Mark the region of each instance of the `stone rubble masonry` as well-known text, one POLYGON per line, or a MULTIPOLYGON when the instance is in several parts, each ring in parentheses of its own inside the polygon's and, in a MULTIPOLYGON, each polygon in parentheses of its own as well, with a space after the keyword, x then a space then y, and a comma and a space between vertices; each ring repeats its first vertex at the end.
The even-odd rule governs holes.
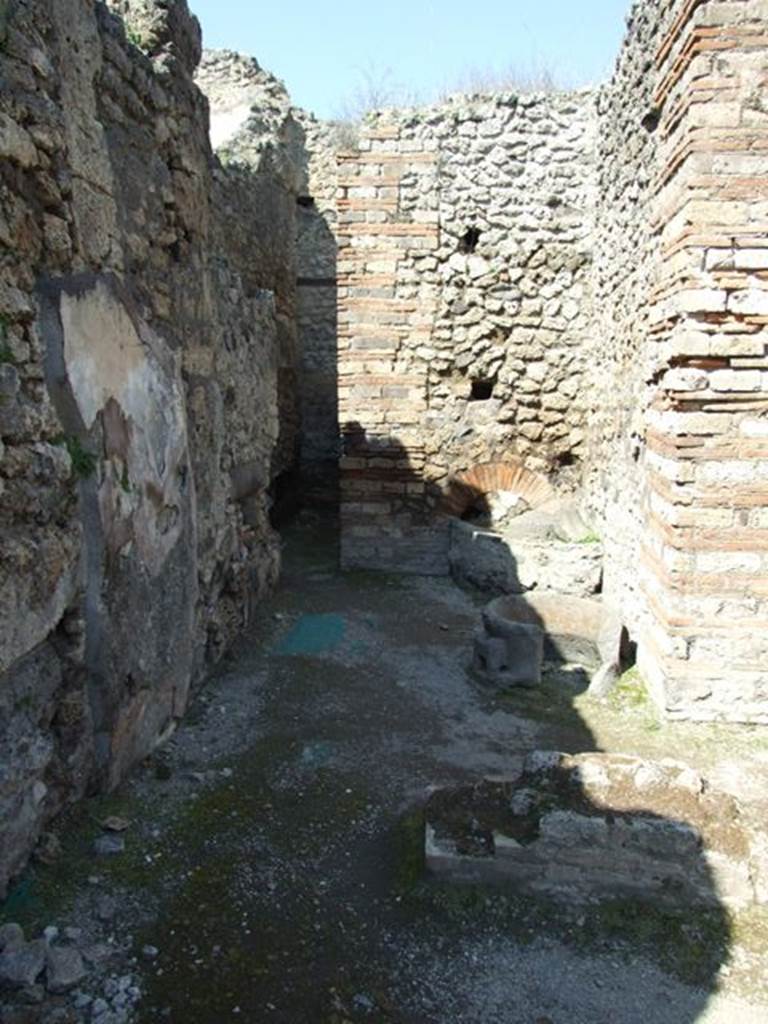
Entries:
MULTIPOLYGON (((269 490, 276 476, 291 467, 298 447, 295 212, 301 161, 289 102, 274 82, 259 78, 261 119, 247 118, 229 163, 214 159, 208 138, 208 103, 191 78, 201 56, 200 28, 183 0, 29 0, 9 5, 0 33, 0 705, 0 899, 51 817, 90 788, 110 789, 171 730, 185 709, 190 684, 224 653, 278 573, 280 544, 269 522, 269 490)), ((206 60, 202 70, 213 81, 216 61, 206 60)))
POLYGON ((503 94, 456 99, 431 109, 382 113, 366 122, 355 150, 340 154, 337 179, 338 383, 339 420, 345 441, 341 467, 342 565, 442 573, 447 571, 447 523, 432 515, 452 477, 479 464, 516 456, 531 468, 553 470, 579 459, 584 435, 583 353, 591 314, 590 270, 594 213, 593 160, 596 97, 585 92, 552 96, 503 94))
POLYGON ((338 328, 336 205, 337 152, 345 145, 345 127, 319 121, 305 112, 297 111, 296 115, 304 133, 305 166, 298 211, 298 331, 300 340, 301 368, 299 387, 302 419, 300 461, 302 495, 305 502, 337 508, 340 445, 337 384, 338 328))

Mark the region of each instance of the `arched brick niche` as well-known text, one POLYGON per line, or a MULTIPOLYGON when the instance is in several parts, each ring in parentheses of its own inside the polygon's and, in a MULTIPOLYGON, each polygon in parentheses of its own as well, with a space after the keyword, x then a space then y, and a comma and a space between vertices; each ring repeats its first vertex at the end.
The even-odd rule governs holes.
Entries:
POLYGON ((440 510, 443 514, 463 518, 471 509, 494 495, 503 494, 516 495, 529 508, 538 508, 557 497, 555 491, 546 477, 529 469, 517 459, 479 464, 466 471, 451 478, 444 494, 440 510))

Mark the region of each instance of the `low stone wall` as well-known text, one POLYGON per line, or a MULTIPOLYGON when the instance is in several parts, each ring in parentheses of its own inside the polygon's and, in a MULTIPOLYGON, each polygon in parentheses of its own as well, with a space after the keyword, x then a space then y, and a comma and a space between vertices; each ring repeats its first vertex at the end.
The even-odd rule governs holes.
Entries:
POLYGON ((698 773, 684 764, 670 761, 652 762, 629 756, 591 753, 574 756, 538 751, 527 757, 521 777, 507 782, 484 781, 472 787, 436 791, 425 808, 427 870, 451 881, 510 885, 517 892, 559 898, 578 903, 629 898, 685 909, 693 905, 739 909, 768 902, 768 863, 761 824, 745 815, 733 797, 710 788, 698 773))

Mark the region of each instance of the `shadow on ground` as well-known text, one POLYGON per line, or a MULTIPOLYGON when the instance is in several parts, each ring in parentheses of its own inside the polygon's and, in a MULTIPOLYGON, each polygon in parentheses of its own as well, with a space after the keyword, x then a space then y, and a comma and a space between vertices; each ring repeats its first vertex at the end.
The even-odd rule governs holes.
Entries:
POLYGON ((424 877, 422 807, 431 788, 513 772, 531 749, 589 750, 597 742, 573 704, 583 700, 584 677, 576 670, 552 668, 540 689, 496 697, 469 681, 466 671, 480 601, 447 581, 336 571, 334 529, 315 521, 290 533, 282 584, 251 633, 207 687, 174 742, 109 804, 133 820, 125 856, 96 864, 87 852, 104 805, 92 805, 65 826, 66 863, 37 871, 13 912, 42 924, 94 919, 97 900, 107 891, 117 902, 116 929, 134 955, 150 942, 160 954, 144 966, 139 1020, 211 1024, 232 1020, 286 1024, 342 1024, 347 1021, 485 1024, 746 1024, 763 1019, 733 995, 714 995, 729 948, 729 916, 716 904, 675 913, 625 900, 585 907, 553 904, 498 890, 446 885, 424 877))

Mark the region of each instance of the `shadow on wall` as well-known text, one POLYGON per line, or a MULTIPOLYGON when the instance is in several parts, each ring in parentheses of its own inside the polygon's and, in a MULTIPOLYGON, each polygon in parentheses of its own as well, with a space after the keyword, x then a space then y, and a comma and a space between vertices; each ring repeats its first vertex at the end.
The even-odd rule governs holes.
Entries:
POLYGON ((447 575, 449 520, 436 514, 443 494, 437 484, 425 478, 422 472, 424 453, 390 435, 382 423, 369 428, 355 419, 342 425, 341 514, 341 568, 401 572, 419 575, 447 575))
POLYGON ((304 146, 302 174, 303 183, 297 199, 297 305, 300 352, 299 391, 302 421, 299 461, 300 486, 303 503, 337 509, 339 500, 339 458, 340 454, 338 396, 339 390, 337 244, 333 227, 335 191, 329 202, 310 194, 309 153, 304 146))
MULTIPOLYGON (((513 598, 526 608, 511 625, 509 642, 498 636, 499 674, 488 673, 482 658, 476 661, 482 688, 506 689, 505 705, 522 718, 540 718, 555 686, 568 689, 570 712, 553 733, 563 753, 533 753, 510 781, 484 780, 437 792, 427 805, 427 863, 432 873, 458 883, 506 885, 514 894, 553 904, 584 905, 583 926, 602 951, 625 938, 639 952, 651 945, 667 954, 676 974, 682 965, 696 988, 675 987, 673 995, 654 993, 654 1024, 695 1024, 716 987, 719 967, 727 960, 731 933, 728 909, 749 900, 739 881, 750 852, 736 823, 739 812, 730 796, 709 791, 697 773, 683 764, 649 762, 635 757, 597 753, 595 737, 571 701, 589 685, 588 665, 555 662, 574 653, 553 636, 532 595, 513 598), (537 678, 543 656, 548 659, 543 684, 537 678)), ((429 532, 443 536, 448 512, 439 487, 421 478, 408 449, 395 438, 373 433, 356 421, 344 425, 344 468, 342 472, 342 528, 347 543, 390 559, 392 567, 414 570, 425 559, 418 546, 430 543, 429 532)), ((462 507, 483 507, 484 493, 463 485, 462 507)), ((627 969, 612 957, 600 971, 616 969, 617 986, 626 985, 627 969)), ((646 1007, 621 1018, 625 1022, 646 1020, 646 1007)), ((611 1011, 607 996, 596 996, 595 1011, 611 1011)), ((555 1005, 562 994, 554 990, 546 996, 555 1005)))

